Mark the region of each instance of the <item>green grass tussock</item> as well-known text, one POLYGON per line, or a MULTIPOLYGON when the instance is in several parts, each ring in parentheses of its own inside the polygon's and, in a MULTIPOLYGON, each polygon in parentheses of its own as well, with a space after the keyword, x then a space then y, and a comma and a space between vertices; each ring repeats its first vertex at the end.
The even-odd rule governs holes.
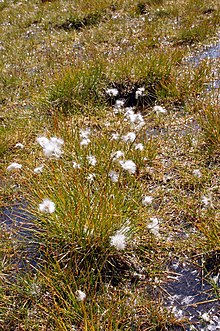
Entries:
POLYGON ((94 67, 87 67, 80 69, 65 71, 63 77, 57 79, 54 84, 47 92, 46 100, 46 104, 48 104, 49 108, 58 109, 65 113, 69 113, 84 112, 88 109, 90 109, 95 106, 96 107, 100 106, 101 102, 101 94, 103 82, 102 81, 103 74, 102 70, 102 66, 103 65, 99 64, 94 67))
POLYGON ((41 103, 46 104, 49 109, 59 109, 61 112, 73 114, 79 112, 88 114, 92 111, 94 113, 109 104, 112 105, 117 98, 109 98, 106 92, 108 88, 117 88, 119 92, 118 97, 125 100, 125 106, 138 106, 145 107, 154 105, 156 102, 171 103, 176 103, 180 102, 185 103, 191 98, 202 91, 205 78, 204 73, 204 68, 195 69, 190 73, 186 71, 179 80, 179 68, 185 54, 180 50, 167 50, 167 52, 155 51, 149 56, 138 55, 134 57, 126 56, 119 58, 117 63, 105 63, 102 58, 95 66, 86 64, 75 69, 65 70, 63 75, 59 76, 49 88, 41 103), (135 100, 135 93, 140 86, 146 90, 145 95, 139 101, 135 100))
POLYGON ((218 103, 216 104, 210 104, 206 106, 204 104, 204 108, 200 111, 198 115, 200 124, 203 130, 203 133, 207 144, 210 149, 210 150, 214 150, 215 152, 219 152, 220 140, 220 116, 219 118, 220 112, 220 108, 218 103))
MULTIPOLYGON (((180 315, 179 306, 185 297, 171 303, 167 283, 178 285, 182 262, 196 269, 203 285, 210 284, 208 292, 203 292, 202 302, 197 304, 196 329, 209 327, 209 321, 202 320, 206 306, 210 319, 214 318, 219 292, 218 282, 220 241, 219 212, 219 152, 220 140, 218 58, 219 2, 214 0, 179 0, 175 2, 167 0, 35 1, 5 1, 0 2, 0 50, 2 54, 0 96, 1 107, 0 122, 0 174, 2 181, 0 200, 0 329, 8 331, 20 330, 29 331, 113 331, 138 330, 160 331, 183 330, 193 322, 185 316, 184 308, 190 311, 192 304, 185 302, 180 315), (177 267, 175 271, 171 266, 174 262, 177 267)), ((192 292, 194 302, 199 301, 200 293, 192 292)), ((196 282, 193 291, 199 286, 196 282)))
POLYGON ((55 28, 62 29, 63 29, 66 31, 73 29, 78 30, 88 26, 88 27, 99 23, 104 14, 104 12, 97 12, 86 15, 84 18, 71 17, 64 22, 59 24, 55 25, 55 28))

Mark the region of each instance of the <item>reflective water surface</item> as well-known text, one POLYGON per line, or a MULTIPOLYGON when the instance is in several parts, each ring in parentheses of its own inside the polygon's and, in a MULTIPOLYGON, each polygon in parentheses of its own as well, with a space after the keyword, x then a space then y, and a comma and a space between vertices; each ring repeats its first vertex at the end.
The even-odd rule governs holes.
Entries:
MULTIPOLYGON (((219 299, 220 281, 220 275, 218 272, 211 274, 207 277, 204 272, 204 269, 201 265, 188 262, 180 262, 177 260, 171 263, 169 267, 170 276, 167 277, 167 282, 164 283, 162 287, 164 291, 163 297, 165 305, 169 311, 170 311, 179 319, 187 318, 187 321, 183 323, 184 330, 189 331, 195 330, 202 331, 215 331, 220 330, 220 303, 219 299)), ((178 328, 174 330, 183 330, 183 328, 178 328)))
POLYGON ((16 240, 19 253, 15 254, 13 263, 17 270, 27 270, 36 268, 40 259, 39 243, 37 241, 36 232, 37 228, 34 224, 34 220, 32 215, 27 211, 27 203, 19 203, 11 206, 3 208, 0 213, 0 224, 1 228, 9 233, 12 241, 16 240))
POLYGON ((213 72, 213 81, 207 84, 207 89, 209 90, 216 89, 220 88, 220 83, 219 72, 220 68, 218 63, 220 58, 220 37, 218 41, 215 45, 214 45, 207 47, 202 51, 195 55, 190 58, 190 62, 192 62, 196 67, 201 61, 205 60, 209 60, 210 61, 213 68, 212 70, 213 72))

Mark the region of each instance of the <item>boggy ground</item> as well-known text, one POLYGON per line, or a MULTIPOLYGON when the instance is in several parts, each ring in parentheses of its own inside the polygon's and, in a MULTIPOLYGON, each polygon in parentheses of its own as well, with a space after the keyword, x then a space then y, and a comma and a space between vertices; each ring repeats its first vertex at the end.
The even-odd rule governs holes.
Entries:
POLYGON ((219 199, 219 152, 220 134, 218 81, 219 73, 218 55, 206 57, 210 45, 217 45, 219 41, 219 1, 124 1, 4 1, 0 3, 1 37, 1 146, 0 150, 2 186, 1 202, 1 258, 0 325, 3 330, 213 330, 219 329, 219 256, 220 252, 219 199))

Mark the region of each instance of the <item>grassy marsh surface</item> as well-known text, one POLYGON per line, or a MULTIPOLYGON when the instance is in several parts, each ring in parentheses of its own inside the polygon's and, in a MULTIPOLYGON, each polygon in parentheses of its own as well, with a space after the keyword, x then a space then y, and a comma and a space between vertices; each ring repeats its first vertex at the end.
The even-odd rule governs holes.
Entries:
POLYGON ((5 0, 0 3, 1 62, 0 167, 1 182, 0 281, 0 329, 5 330, 61 330, 65 331, 76 330, 155 330, 215 330, 219 325, 219 315, 220 217, 219 155, 220 149, 219 56, 201 56, 204 49, 219 42, 220 7, 218 1, 193 0, 175 1, 158 0, 42 1, 13 1, 5 0), (175 301, 168 298, 177 295, 167 285, 170 280, 177 281, 185 267, 187 278, 198 272, 201 296, 193 290, 175 301), (190 319, 187 311, 192 305, 196 309, 190 319))

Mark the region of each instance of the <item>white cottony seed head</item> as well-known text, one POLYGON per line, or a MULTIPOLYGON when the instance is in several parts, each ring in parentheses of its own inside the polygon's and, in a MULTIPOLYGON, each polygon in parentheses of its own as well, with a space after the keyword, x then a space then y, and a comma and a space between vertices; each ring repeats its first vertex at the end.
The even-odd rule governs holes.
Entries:
POLYGON ((118 99, 120 100, 116 100, 114 107, 115 108, 122 108, 124 106, 125 102, 124 100, 118 99))
POLYGON ((90 143, 90 139, 88 138, 83 138, 80 143, 81 146, 86 146, 90 143))
POLYGON ((78 301, 84 301, 86 297, 86 295, 83 291, 79 290, 78 289, 75 293, 76 297, 78 301))
POLYGON ((119 133, 112 133, 112 140, 118 140, 120 136, 119 133))
POLYGON ((136 172, 136 168, 137 168, 135 163, 131 160, 128 160, 124 161, 119 161, 119 163, 123 169, 127 171, 131 174, 134 174, 136 172))
POLYGON ((41 212, 48 213, 53 213, 55 210, 55 203, 53 202, 49 199, 44 199, 42 203, 40 204, 39 205, 39 209, 41 212))
POLYGON ((140 151, 144 150, 144 145, 142 143, 138 143, 134 145, 135 150, 140 150, 140 151))
POLYGON ((126 237, 125 235, 120 233, 116 233, 115 235, 111 237, 110 244, 110 245, 115 247, 117 250, 121 250, 125 249, 126 245, 126 237))
POLYGON ((167 110, 161 106, 156 105, 153 107, 153 111, 157 113, 155 114, 166 114, 167 112, 167 110))
POLYGON ((210 317, 208 313, 206 312, 202 314, 201 317, 204 321, 209 322, 210 321, 210 317))
POLYGON ((87 178, 87 179, 90 183, 93 182, 96 176, 95 173, 92 173, 88 175, 87 178))
POLYGON ((201 178, 202 176, 201 171, 198 169, 196 169, 192 171, 192 174, 196 177, 201 178))
POLYGON ((135 98, 137 99, 142 96, 143 96, 143 94, 145 90, 145 88, 144 87, 140 87, 140 89, 139 87, 135 93, 135 98))
POLYGON ((161 236, 160 235, 159 230, 159 222, 157 218, 156 217, 152 217, 151 219, 150 217, 151 223, 149 223, 147 227, 151 233, 155 235, 157 237, 161 236))
POLYGON ((115 88, 108 88, 106 91, 106 92, 109 96, 114 97, 118 95, 119 93, 117 89, 115 88))
POLYGON ((88 156, 87 157, 88 163, 93 166, 95 166, 97 162, 96 158, 94 157, 96 156, 90 155, 88 156))
POLYGON ((120 230, 116 231, 115 235, 111 236, 110 239, 110 245, 114 247, 118 250, 122 250, 125 249, 126 246, 127 234, 130 229, 130 225, 129 227, 128 222, 125 223, 125 224, 120 230))
POLYGON ((63 153, 63 151, 61 149, 64 142, 62 139, 55 137, 53 137, 49 139, 45 137, 39 137, 36 139, 43 149, 44 154, 48 157, 51 157, 60 158, 60 157, 63 153))
POLYGON ((134 142, 135 138, 136 140, 136 136, 135 132, 130 132, 126 134, 127 135, 122 136, 122 140, 125 142, 134 142))
POLYGON ((124 156, 124 152, 118 150, 118 151, 112 153, 111 156, 113 160, 114 161, 120 158, 123 158, 124 156))
POLYGON ((82 166, 78 163, 74 161, 72 163, 74 169, 80 169, 81 167, 82 166))
POLYGON ((202 196, 201 201, 202 202, 204 206, 209 206, 211 203, 211 198, 206 196, 202 196))
POLYGON ((42 173, 44 166, 45 165, 40 165, 42 166, 37 167, 34 169, 34 173, 38 174, 42 173))
POLYGON ((21 143, 17 143, 15 146, 16 148, 20 148, 23 149, 24 147, 25 146, 21 143))
POLYGON ((118 182, 119 174, 116 172, 112 170, 112 171, 109 172, 109 177, 111 180, 111 181, 115 183, 116 182, 118 182))
POLYGON ((12 171, 10 170, 18 169, 22 168, 22 165, 18 163, 15 162, 11 164, 7 167, 7 171, 12 171))
POLYGON ((80 138, 83 139, 88 139, 91 133, 91 132, 90 128, 85 128, 87 129, 82 130, 84 129, 80 129, 80 138))
POLYGON ((153 197, 151 196, 145 196, 142 200, 142 204, 145 206, 151 204, 153 200, 153 197))

